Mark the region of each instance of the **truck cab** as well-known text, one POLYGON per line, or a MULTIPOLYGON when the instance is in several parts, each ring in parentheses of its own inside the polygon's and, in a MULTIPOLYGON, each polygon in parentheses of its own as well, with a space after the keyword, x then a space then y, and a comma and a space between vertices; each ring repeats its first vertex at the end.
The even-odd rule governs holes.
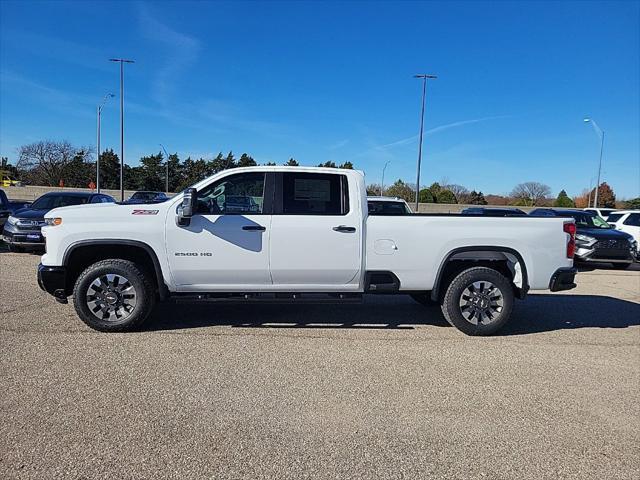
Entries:
POLYGON ((408 294, 421 303, 442 304, 446 319, 466 333, 479 335, 495 332, 509 318, 514 297, 524 298, 530 288, 560 290, 574 287, 572 257, 574 226, 571 220, 540 218, 473 218, 457 215, 369 216, 364 175, 357 171, 325 168, 287 167, 252 167, 226 170, 202 181, 165 202, 149 205, 96 205, 61 208, 49 212, 43 232, 48 247, 38 271, 40 286, 64 303, 72 295, 78 316, 90 326, 103 331, 120 331, 139 327, 157 302, 175 299, 201 301, 356 301, 365 293, 408 294))

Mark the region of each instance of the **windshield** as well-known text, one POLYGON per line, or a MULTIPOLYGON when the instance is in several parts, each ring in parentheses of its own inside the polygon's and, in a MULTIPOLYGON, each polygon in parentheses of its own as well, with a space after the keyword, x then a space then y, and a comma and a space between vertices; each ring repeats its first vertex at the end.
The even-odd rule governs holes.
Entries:
POLYGON ((575 220, 577 228, 591 228, 610 229, 612 228, 605 220, 600 217, 596 215, 591 215, 587 213, 579 213, 577 212, 572 215, 575 220))
POLYGON ((81 196, 67 195, 45 195, 36 200, 29 208, 40 210, 49 210, 60 207, 85 204, 88 202, 88 197, 81 196))

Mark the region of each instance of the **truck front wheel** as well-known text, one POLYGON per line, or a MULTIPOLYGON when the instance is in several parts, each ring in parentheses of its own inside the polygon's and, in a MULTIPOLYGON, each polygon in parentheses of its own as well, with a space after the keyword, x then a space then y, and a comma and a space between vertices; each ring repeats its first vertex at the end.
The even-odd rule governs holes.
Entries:
POLYGON ((73 293, 75 310, 82 321, 95 330, 106 332, 120 332, 133 330, 140 327, 155 305, 155 293, 147 274, 134 263, 130 261, 119 259, 107 259, 92 264, 81 273, 75 284, 73 293))
POLYGON ((514 293, 510 280, 499 272, 490 268, 482 267, 474 267, 461 272, 452 280, 447 289, 443 300, 442 309, 444 316, 449 323, 467 335, 480 336, 493 334, 503 327, 509 319, 514 301, 514 293))

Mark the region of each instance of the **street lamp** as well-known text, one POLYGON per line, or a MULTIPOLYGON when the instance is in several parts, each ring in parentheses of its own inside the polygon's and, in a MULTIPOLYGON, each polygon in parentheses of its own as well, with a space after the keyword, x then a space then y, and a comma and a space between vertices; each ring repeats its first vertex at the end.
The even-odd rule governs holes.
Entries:
POLYGON ((598 208, 598 195, 600 183, 601 172, 603 149, 604 143, 605 133, 592 118, 587 117, 582 120, 586 123, 591 123, 596 133, 599 137, 601 141, 599 160, 597 179, 595 194, 594 204, 594 208, 598 208))
POLYGON ((383 168, 382 175, 381 185, 380 192, 380 196, 383 196, 384 188, 384 183, 385 171, 388 165, 391 161, 392 160, 390 160, 386 162, 383 168))
POLYGON ((97 158, 96 165, 96 185, 97 193, 100 193, 100 155, 101 147, 100 149, 101 135, 101 112, 103 107, 106 103, 109 98, 113 98, 115 94, 109 93, 104 96, 102 101, 97 108, 97 136, 96 151, 97 158))
POLYGON ((419 139, 419 146, 417 166, 416 187, 415 211, 417 214, 419 207, 419 195, 420 173, 422 154, 423 137, 424 115, 425 108, 426 88, 427 79, 435 79, 438 77, 436 75, 426 74, 418 74, 413 77, 423 79, 422 100, 421 117, 419 139))
POLYGON ((168 195, 169 191, 169 156, 165 148, 162 144, 159 144, 164 152, 165 153, 166 161, 166 192, 168 195))
POLYGON ((125 63, 134 63, 133 60, 110 58, 109 61, 120 63, 120 141, 121 145, 120 152, 120 187, 121 201, 124 201, 124 72, 123 67, 125 63))

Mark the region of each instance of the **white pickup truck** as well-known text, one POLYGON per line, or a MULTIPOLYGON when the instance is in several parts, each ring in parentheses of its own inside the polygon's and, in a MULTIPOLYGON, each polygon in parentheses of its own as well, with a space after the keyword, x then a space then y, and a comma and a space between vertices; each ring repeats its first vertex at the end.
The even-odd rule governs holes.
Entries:
POLYGON ((275 302, 359 301, 363 294, 408 294, 422 304, 440 304, 446 320, 468 335, 486 335, 494 333, 508 321, 515 298, 524 298, 530 289, 559 291, 574 288, 573 251, 575 247, 575 226, 571 218, 479 217, 446 214, 368 215, 365 182, 362 172, 327 168, 281 167, 252 167, 222 171, 162 203, 147 205, 99 204, 59 208, 48 212, 43 233, 47 245, 38 270, 39 286, 64 304, 71 295, 78 315, 88 326, 101 331, 123 331, 138 328, 160 300, 275 302))

